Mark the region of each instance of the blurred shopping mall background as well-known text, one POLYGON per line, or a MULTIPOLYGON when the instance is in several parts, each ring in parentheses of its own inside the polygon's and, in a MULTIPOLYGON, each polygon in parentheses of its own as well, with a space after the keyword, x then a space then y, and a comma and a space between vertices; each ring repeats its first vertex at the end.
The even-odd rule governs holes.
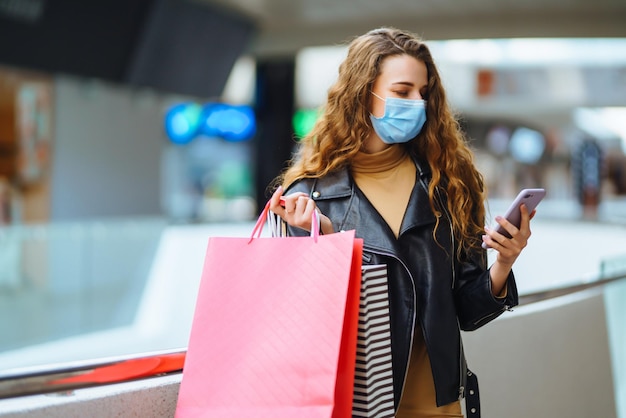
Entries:
MULTIPOLYGON (((522 295, 532 295, 626 275, 626 3, 620 0, 588 2, 583 0, 504 2, 495 0, 455 1, 153 0, 129 0, 74 2, 67 0, 0 0, 0 375, 24 368, 186 347, 206 240, 213 235, 246 236, 268 196, 267 188, 313 122, 346 51, 343 42, 377 26, 392 25, 422 34, 440 69, 449 98, 472 145, 488 186, 490 218, 502 212, 521 187, 545 187, 548 193, 533 221, 533 239, 516 269, 522 295)), ((626 345, 623 279, 604 293, 604 312, 590 328, 607 330, 597 347, 606 347, 608 386, 596 385, 599 391, 611 394, 597 403, 614 405, 607 416, 626 417, 626 345)))

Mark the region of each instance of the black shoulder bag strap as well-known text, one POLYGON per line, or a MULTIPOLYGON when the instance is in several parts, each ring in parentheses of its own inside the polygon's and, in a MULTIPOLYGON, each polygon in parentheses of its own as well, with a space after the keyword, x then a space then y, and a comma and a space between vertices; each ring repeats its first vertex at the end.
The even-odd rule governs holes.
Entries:
POLYGON ((468 369, 467 372, 467 379, 466 383, 467 389, 465 394, 466 410, 466 414, 467 418, 481 418, 480 404, 479 389, 477 376, 473 372, 468 369))

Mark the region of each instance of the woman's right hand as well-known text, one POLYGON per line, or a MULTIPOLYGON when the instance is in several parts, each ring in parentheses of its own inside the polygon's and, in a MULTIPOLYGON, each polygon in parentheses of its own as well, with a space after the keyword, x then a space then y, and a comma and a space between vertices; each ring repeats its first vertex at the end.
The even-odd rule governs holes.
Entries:
POLYGON ((321 229, 324 234, 333 233, 332 224, 329 218, 322 214, 319 210, 314 200, 310 198, 307 194, 300 192, 287 195, 283 195, 283 189, 280 185, 270 198, 270 210, 274 213, 282 218, 288 225, 310 231, 314 211, 317 211, 320 218, 321 229))

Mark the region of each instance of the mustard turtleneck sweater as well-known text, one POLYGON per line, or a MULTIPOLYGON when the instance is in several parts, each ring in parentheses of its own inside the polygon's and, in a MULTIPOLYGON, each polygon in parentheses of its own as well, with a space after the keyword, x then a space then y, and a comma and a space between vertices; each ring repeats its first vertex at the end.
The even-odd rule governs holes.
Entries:
POLYGON ((416 168, 414 163, 401 145, 393 145, 380 152, 370 154, 359 152, 353 160, 351 169, 354 180, 356 184, 387 223, 395 235, 399 236, 400 228, 416 178, 416 168))

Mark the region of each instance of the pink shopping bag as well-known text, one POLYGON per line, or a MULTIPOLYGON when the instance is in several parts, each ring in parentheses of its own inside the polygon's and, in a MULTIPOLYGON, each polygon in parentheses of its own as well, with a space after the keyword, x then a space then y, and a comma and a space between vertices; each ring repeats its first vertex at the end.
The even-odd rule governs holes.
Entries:
POLYGON ((251 239, 219 237, 209 239, 176 410, 176 418, 203 417, 219 418, 226 417, 284 418, 351 417, 361 273, 362 239, 355 239, 355 231, 308 237, 258 238, 267 212, 267 206, 260 217, 251 239))

